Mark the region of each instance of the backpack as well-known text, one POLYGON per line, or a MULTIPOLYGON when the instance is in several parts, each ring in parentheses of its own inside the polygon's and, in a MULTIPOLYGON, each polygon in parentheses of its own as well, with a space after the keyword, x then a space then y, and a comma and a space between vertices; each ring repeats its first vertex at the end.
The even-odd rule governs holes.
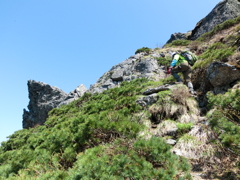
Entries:
POLYGON ((191 52, 189 51, 183 51, 179 54, 182 56, 188 61, 189 65, 193 66, 194 64, 197 60, 197 56, 191 52))

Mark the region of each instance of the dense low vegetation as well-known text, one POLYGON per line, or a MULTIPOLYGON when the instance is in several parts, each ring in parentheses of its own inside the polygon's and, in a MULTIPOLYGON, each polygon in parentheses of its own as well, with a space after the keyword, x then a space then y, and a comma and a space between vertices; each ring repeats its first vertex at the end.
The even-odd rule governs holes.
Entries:
POLYGON ((188 40, 178 39, 180 40, 175 40, 165 46, 168 47, 173 47, 182 46, 186 46, 190 44, 191 42, 192 41, 188 40))
POLYGON ((135 54, 143 52, 147 54, 149 54, 151 51, 151 49, 147 47, 143 47, 138 49, 135 51, 135 54))
POLYGON ((209 94, 209 106, 211 109, 214 108, 214 111, 209 114, 209 121, 211 126, 214 130, 216 132, 217 136, 222 144, 238 154, 240 153, 240 99, 240 89, 235 89, 237 90, 230 90, 226 94, 222 95, 222 94, 217 95, 209 94))
POLYGON ((38 126, 34 128, 21 130, 16 132, 10 136, 8 141, 2 143, 0 150, 0 178, 5 179, 100 179, 159 179, 187 179, 190 167, 186 160, 171 153, 170 148, 161 138, 157 138, 143 139, 139 136, 139 132, 145 130, 141 117, 135 115, 142 110, 140 106, 136 104, 137 97, 148 84, 146 79, 138 79, 131 82, 123 82, 119 88, 110 89, 100 94, 86 94, 78 100, 70 104, 57 109, 53 109, 49 114, 48 120, 44 126, 38 126))
POLYGON ((206 51, 199 56, 199 58, 200 60, 195 63, 193 67, 194 68, 205 68, 209 65, 214 61, 227 62, 229 57, 233 54, 236 49, 235 47, 229 47, 226 45, 220 42, 218 42, 213 44, 209 47, 208 47, 206 51))
POLYGON ((171 62, 171 57, 159 57, 155 59, 157 60, 159 65, 168 67, 171 62))

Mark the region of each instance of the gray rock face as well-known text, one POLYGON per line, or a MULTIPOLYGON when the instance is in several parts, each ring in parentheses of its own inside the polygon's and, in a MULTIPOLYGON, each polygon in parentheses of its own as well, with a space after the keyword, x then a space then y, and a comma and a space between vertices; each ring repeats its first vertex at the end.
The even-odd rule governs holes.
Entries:
POLYGON ((160 57, 160 54, 156 53, 153 52, 150 56, 144 56, 143 52, 130 57, 124 61, 114 66, 107 72, 101 77, 98 80, 95 84, 91 86, 88 92, 93 93, 100 93, 104 91, 105 90, 119 86, 122 81, 129 81, 134 80, 134 79, 143 77, 155 80, 163 79, 166 75, 164 72, 164 67, 160 67, 157 62, 156 57, 160 57))
POLYGON ((212 30, 214 27, 215 26, 227 20, 235 18, 239 16, 240 16, 240 1, 238 0, 223 0, 215 6, 215 8, 204 18, 197 23, 196 27, 192 30, 192 35, 191 33, 190 39, 195 40, 203 34, 212 30))
POLYGON ((185 39, 186 41, 187 37, 187 34, 185 33, 181 33, 180 32, 172 34, 170 38, 167 42, 167 44, 170 43, 175 40, 181 39, 185 39))
POLYGON ((224 0, 220 2, 219 2, 207 16, 199 21, 196 25, 194 29, 192 31, 185 33, 176 33, 172 34, 170 39, 166 42, 169 43, 173 42, 172 41, 180 39, 184 39, 195 40, 203 34, 210 31, 217 25, 222 23, 227 20, 236 18, 236 17, 240 16, 240 1, 238 0, 224 0))
POLYGON ((159 86, 155 88, 151 88, 146 90, 146 91, 143 92, 144 97, 139 98, 136 102, 138 104, 143 107, 145 107, 149 105, 151 105, 156 102, 157 102, 157 101, 159 97, 158 92, 172 89, 172 88, 176 86, 174 84, 170 85, 171 84, 164 84, 166 85, 159 86))
POLYGON ((145 96, 137 100, 136 103, 144 107, 152 104, 156 102, 157 102, 158 98, 159 98, 158 94, 155 93, 148 96, 145 96))
POLYGON ((218 62, 214 62, 207 68, 206 75, 207 78, 210 82, 214 89, 215 94, 222 93, 226 92, 231 86, 231 83, 233 83, 238 80, 240 80, 240 70, 233 66, 226 63, 218 62))
POLYGON ((82 84, 78 86, 75 90, 71 91, 68 95, 57 107, 57 108, 63 105, 69 104, 71 102, 78 99, 79 98, 84 95, 84 94, 87 90, 87 88, 82 84))
POLYGON ((178 131, 178 128, 173 128, 168 130, 167 129, 166 135, 169 136, 176 136, 178 131))
POLYGON ((29 80, 28 83, 29 99, 30 99, 28 107, 29 112, 25 109, 24 108, 23 119, 23 128, 26 128, 33 127, 38 124, 41 125, 45 122, 48 116, 48 112, 54 108, 58 107, 64 104, 67 104, 83 95, 84 91, 86 91, 86 88, 82 85, 81 85, 73 91, 72 92, 68 94, 64 92, 60 89, 56 87, 51 86, 42 82, 38 82, 33 80, 29 80))

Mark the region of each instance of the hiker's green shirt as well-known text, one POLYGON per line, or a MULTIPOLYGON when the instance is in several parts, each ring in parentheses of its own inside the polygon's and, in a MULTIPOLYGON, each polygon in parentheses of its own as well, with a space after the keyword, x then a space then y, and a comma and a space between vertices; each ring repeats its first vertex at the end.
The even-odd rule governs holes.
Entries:
POLYGON ((172 61, 171 66, 173 67, 180 64, 184 62, 188 62, 184 57, 178 54, 175 54, 172 61))

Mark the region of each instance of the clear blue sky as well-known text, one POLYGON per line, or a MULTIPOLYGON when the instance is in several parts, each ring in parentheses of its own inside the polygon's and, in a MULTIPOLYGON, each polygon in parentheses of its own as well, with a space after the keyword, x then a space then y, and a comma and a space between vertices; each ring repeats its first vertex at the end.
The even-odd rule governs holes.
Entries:
POLYGON ((145 47, 153 48, 160 47, 166 43, 172 33, 180 32, 184 33, 194 28, 197 22, 206 16, 215 6, 221 0, 106 0, 12 0, 0 0, 0 83, 0 142, 5 141, 7 136, 11 135, 16 131, 22 129, 22 120, 23 108, 27 108, 29 101, 28 96, 27 81, 31 79, 43 82, 59 88, 68 93, 81 84, 89 88, 90 84, 94 84, 101 76, 113 66, 123 61, 132 55, 138 48, 145 47))

